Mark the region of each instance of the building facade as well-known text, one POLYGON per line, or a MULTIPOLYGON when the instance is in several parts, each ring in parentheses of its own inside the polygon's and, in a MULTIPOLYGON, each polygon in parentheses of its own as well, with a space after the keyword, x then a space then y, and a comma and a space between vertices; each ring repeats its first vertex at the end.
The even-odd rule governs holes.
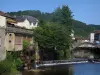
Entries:
POLYGON ((94 32, 90 33, 90 42, 92 43, 99 44, 100 42, 100 30, 95 30, 94 32))
POLYGON ((82 43, 77 47, 74 49, 72 53, 73 53, 73 57, 76 58, 94 58, 94 54, 91 52, 95 49, 95 45, 93 43, 85 42, 83 43, 82 43))
POLYGON ((5 43, 5 28, 1 27, 0 28, 0 60, 4 60, 6 57, 6 56, 5 43))
POLYGON ((36 28, 38 24, 38 20, 36 18, 29 16, 25 16, 21 18, 21 16, 18 20, 18 17, 15 18, 8 15, 0 11, 0 60, 4 60, 6 57, 6 51, 19 51, 23 50, 23 40, 25 40, 29 41, 30 44, 33 44, 33 32, 34 31, 30 30, 36 28))
POLYGON ((4 60, 6 57, 5 42, 5 36, 6 30, 5 32, 6 24, 6 18, 3 16, 1 15, 3 15, 1 11, 0 13, 1 14, 0 17, 0 60, 4 60))
POLYGON ((37 27, 38 25, 38 20, 35 18, 31 16, 16 16, 15 19, 16 17, 17 24, 16 25, 20 27, 23 27, 27 29, 33 29, 37 27))

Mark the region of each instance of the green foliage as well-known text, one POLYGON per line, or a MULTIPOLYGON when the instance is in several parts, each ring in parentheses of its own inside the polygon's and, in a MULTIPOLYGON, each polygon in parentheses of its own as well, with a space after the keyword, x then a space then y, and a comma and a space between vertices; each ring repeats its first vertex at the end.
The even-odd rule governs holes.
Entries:
MULTIPOLYGON (((37 27, 34 31, 33 37, 34 36, 36 41, 38 42, 40 49, 43 48, 44 48, 44 49, 49 51, 49 49, 51 50, 55 50, 55 46, 57 50, 63 50, 64 52, 64 56, 65 58, 69 58, 70 56, 70 51, 69 49, 72 41, 70 36, 68 36, 72 33, 72 29, 74 30, 76 38, 77 36, 80 37, 88 37, 90 33, 91 32, 96 29, 100 29, 100 27, 99 26, 91 25, 87 25, 87 24, 73 19, 72 13, 68 6, 61 6, 63 7, 58 7, 54 12, 50 13, 45 13, 38 10, 28 10, 24 11, 12 12, 7 13, 12 16, 13 16, 17 15, 15 16, 27 15, 35 17, 39 20, 39 26, 41 27, 37 27)), ((23 46, 24 48, 22 49, 26 49, 28 47, 29 43, 27 41, 23 41, 23 46)))
MULTIPOLYGON (((71 44, 72 41, 70 36, 72 32, 72 21, 73 21, 72 17, 72 13, 68 6, 64 5, 64 6, 61 7, 63 8, 58 8, 54 13, 55 15, 54 16, 57 22, 58 23, 62 25, 62 26, 66 29, 61 31, 65 31, 65 32, 67 36, 66 38, 68 39, 64 40, 66 41, 66 43, 64 50, 63 48, 64 52, 64 58, 67 59, 70 57, 70 49, 69 51, 71 44), (60 14, 58 18, 57 15, 59 14, 60 14)), ((65 42, 64 42, 64 43, 65 43, 65 42)))
POLYGON ((70 49, 66 49, 65 51, 65 55, 64 59, 67 60, 65 59, 70 59, 71 57, 71 53, 70 49))
MULTIPOLYGON (((45 13, 38 10, 29 10, 14 12, 8 12, 8 14, 12 16, 16 16, 27 15, 35 17, 40 21, 41 20, 48 22, 54 22, 59 23, 59 21, 61 17, 61 9, 59 6, 55 11, 51 13, 46 13, 48 12, 45 13)), ((82 36, 83 37, 88 37, 91 31, 92 32, 94 30, 100 30, 100 26, 98 25, 90 24, 92 25, 87 25, 87 24, 80 21, 74 20, 73 18, 73 27, 72 25, 74 32, 75 30, 75 36, 77 37, 78 35, 78 37, 82 36)), ((68 9, 68 8, 69 7, 65 8, 68 9)), ((69 12, 71 12, 70 10, 69 12)))
POLYGON ((11 66, 12 68, 11 62, 6 59, 6 60, 0 62, 0 75, 9 75, 11 72, 11 66))
POLYGON ((23 41, 23 50, 27 49, 30 43, 28 42, 30 41, 24 40, 23 41))
POLYGON ((59 7, 51 14, 53 15, 52 20, 52 22, 60 23, 59 22, 62 15, 61 12, 61 8, 59 7))
POLYGON ((91 25, 87 25, 91 28, 92 26, 93 30, 100 30, 100 25, 90 24, 91 25))
POLYGON ((52 14, 50 13, 45 13, 38 10, 27 10, 23 11, 13 12, 10 12, 6 13, 12 16, 18 16, 27 15, 32 16, 38 19, 39 20, 50 21, 52 17, 52 14))
POLYGON ((40 27, 37 27, 34 31, 34 36, 36 41, 38 42, 39 46, 45 49, 48 49, 55 50, 55 48, 58 50, 64 50, 64 56, 62 57, 66 56, 64 57, 68 57, 66 54, 67 51, 66 50, 70 48, 71 42, 71 38, 70 36, 72 32, 72 18, 70 8, 69 10, 68 6, 62 6, 62 8, 58 8, 55 10, 56 11, 52 13, 54 14, 52 20, 53 21, 55 22, 51 23, 53 22, 49 23, 51 22, 47 23, 49 22, 46 23, 42 21, 40 21, 40 27), (59 13, 59 17, 58 15, 59 13))
POLYGON ((21 66, 22 64, 22 63, 19 57, 18 52, 9 52, 8 51, 6 60, 9 61, 10 61, 11 67, 11 72, 14 73, 12 72, 17 72, 17 66, 21 66))
POLYGON ((65 58, 63 58, 64 56, 64 51, 62 50, 57 50, 57 60, 61 60, 65 58))
POLYGON ((81 36, 84 37, 89 37, 89 35, 94 29, 91 25, 91 27, 85 23, 75 20, 73 20, 73 29, 75 32, 75 36, 78 37, 76 36, 81 37, 81 36))
POLYGON ((58 49, 64 49, 66 45, 67 47, 68 45, 68 40, 70 39, 67 38, 68 36, 66 32, 66 30, 63 26, 54 24, 55 23, 50 23, 52 24, 46 24, 42 26, 38 27, 34 30, 34 37, 37 42, 38 42, 39 46, 41 46, 43 48, 50 48, 54 49, 56 47, 58 49))
POLYGON ((17 67, 15 66, 20 65, 21 65, 21 60, 20 60, 15 52, 11 52, 9 53, 8 51, 7 56, 7 58, 5 60, 1 61, 0 62, 0 75, 11 75, 9 74, 17 72, 17 67))

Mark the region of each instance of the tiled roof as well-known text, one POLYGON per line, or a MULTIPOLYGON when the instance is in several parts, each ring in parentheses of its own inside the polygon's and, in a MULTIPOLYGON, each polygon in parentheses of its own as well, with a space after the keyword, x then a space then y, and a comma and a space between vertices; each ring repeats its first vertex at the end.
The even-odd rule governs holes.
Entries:
POLYGON ((8 14, 1 11, 0 10, 0 15, 3 16, 7 17, 8 18, 15 19, 15 18, 9 15, 8 14))
POLYGON ((94 31, 92 32, 94 33, 100 33, 100 30, 96 30, 94 31))
POLYGON ((7 17, 7 22, 10 23, 16 23, 16 21, 14 17, 12 17, 9 15, 1 11, 0 10, 0 15, 6 17, 7 17))
POLYGON ((17 22, 22 22, 26 20, 26 19, 31 23, 35 24, 39 21, 37 19, 31 16, 25 16, 27 15, 23 16, 17 16, 15 17, 17 22))
POLYGON ((0 15, 4 16, 8 16, 8 15, 1 11, 0 10, 0 15))
POLYGON ((9 15, 1 11, 0 10, 0 15, 11 18, 14 18, 9 15))

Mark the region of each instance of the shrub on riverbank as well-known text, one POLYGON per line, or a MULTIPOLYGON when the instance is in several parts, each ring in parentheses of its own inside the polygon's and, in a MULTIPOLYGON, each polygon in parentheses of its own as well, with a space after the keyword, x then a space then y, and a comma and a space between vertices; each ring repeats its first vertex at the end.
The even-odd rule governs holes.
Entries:
POLYGON ((18 72, 17 69, 17 65, 21 65, 21 61, 20 60, 14 52, 10 53, 7 53, 7 58, 5 60, 1 61, 0 62, 0 75, 11 75, 9 74, 14 73, 18 72))
POLYGON ((58 50, 57 53, 57 58, 58 60, 62 60, 64 56, 64 51, 62 50, 58 50))
POLYGON ((30 41, 24 40, 23 43, 23 50, 26 50, 28 47, 30 43, 28 42, 30 41))
POLYGON ((9 75, 11 72, 11 65, 12 67, 10 60, 9 62, 6 58, 6 60, 0 62, 0 75, 9 75))

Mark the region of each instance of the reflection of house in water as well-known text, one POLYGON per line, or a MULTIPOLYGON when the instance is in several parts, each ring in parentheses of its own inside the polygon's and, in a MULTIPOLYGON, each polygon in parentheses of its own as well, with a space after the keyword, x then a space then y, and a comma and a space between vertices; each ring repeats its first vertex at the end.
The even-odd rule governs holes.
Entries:
POLYGON ((36 18, 29 16, 27 16, 23 17, 23 15, 21 19, 21 17, 16 17, 18 18, 11 17, 8 15, 2 12, 0 12, 0 59, 4 59, 6 55, 6 50, 9 51, 21 51, 23 48, 23 40, 26 40, 30 42, 31 45, 33 42, 33 36, 32 38, 33 33, 32 28, 33 30, 36 26, 37 28, 38 20, 36 18))

